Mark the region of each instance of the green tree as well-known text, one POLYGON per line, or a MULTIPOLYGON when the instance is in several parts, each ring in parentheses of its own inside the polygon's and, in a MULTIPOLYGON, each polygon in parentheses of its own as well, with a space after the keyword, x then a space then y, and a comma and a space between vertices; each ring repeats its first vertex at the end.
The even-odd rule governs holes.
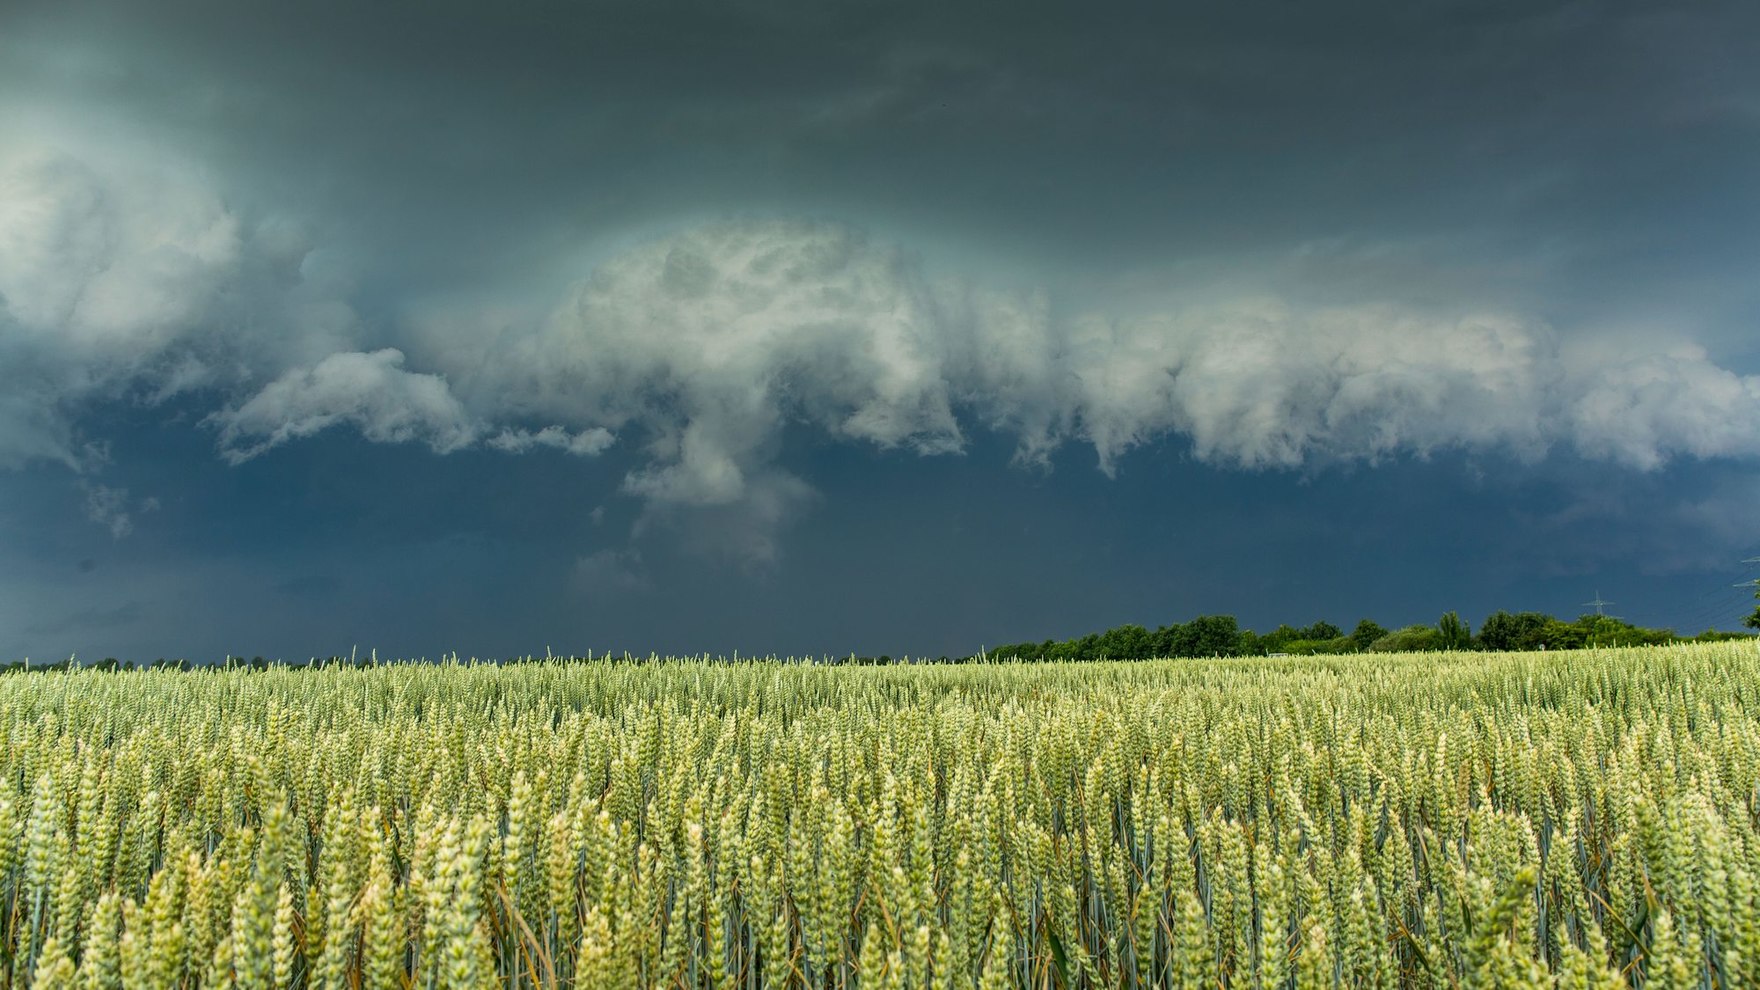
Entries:
POLYGON ((1437 628, 1439 635, 1441 648, 1448 650, 1459 650, 1468 648, 1471 643, 1471 632, 1469 627, 1460 617, 1457 612, 1451 610, 1443 615, 1439 621, 1437 628))
POLYGON ((1100 635, 1098 641, 1098 650, 1101 655, 1109 659, 1146 659, 1153 654, 1152 636, 1143 626, 1128 624, 1110 629, 1100 635))
MULTIPOLYGON (((1744 620, 1743 625, 1749 628, 1760 629, 1760 606, 1756 606, 1755 611, 1744 620)), ((1756 599, 1760 599, 1760 579, 1754 582, 1756 590, 1755 595, 1756 599)))
POLYGON ((1367 651, 1375 641, 1387 635, 1389 631, 1371 619, 1363 618, 1348 637, 1350 647, 1358 651, 1367 651))
MULTIPOLYGON (((1486 618, 1481 627, 1478 639, 1482 648, 1494 651, 1519 651, 1536 649, 1541 645, 1547 624, 1557 622, 1552 616, 1535 612, 1513 614, 1499 609, 1486 618)), ((1558 648, 1556 643, 1548 645, 1558 648)))
POLYGON ((1198 616, 1185 626, 1192 631, 1192 656, 1235 656, 1240 647, 1241 631, 1235 617, 1231 615, 1206 616, 1198 616))
POLYGON ((1259 636, 1256 645, 1261 649, 1267 652, 1283 652, 1286 648, 1287 644, 1295 640, 1303 638, 1300 630, 1285 624, 1281 624, 1269 632, 1259 636))
POLYGON ((1170 626, 1166 625, 1160 626, 1151 636, 1153 656, 1162 658, 1179 656, 1176 652, 1181 631, 1181 627, 1177 622, 1170 626))
POLYGON ((1073 642, 1073 650, 1071 659, 1079 661, 1088 661, 1101 659, 1100 644, 1100 634, 1090 633, 1073 642))
POLYGON ((1637 626, 1615 617, 1591 613, 1580 616, 1575 624, 1580 628, 1586 645, 1595 646, 1631 646, 1654 645, 1672 642, 1678 638, 1671 628, 1654 629, 1637 626))
POLYGON ((1580 623, 1567 623, 1550 616, 1538 633, 1536 646, 1549 649, 1580 649, 1587 645, 1588 629, 1580 623))

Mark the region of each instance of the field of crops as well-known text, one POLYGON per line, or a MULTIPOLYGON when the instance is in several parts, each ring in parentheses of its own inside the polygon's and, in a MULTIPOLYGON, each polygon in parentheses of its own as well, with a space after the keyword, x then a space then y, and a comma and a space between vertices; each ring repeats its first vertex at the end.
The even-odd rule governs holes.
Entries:
POLYGON ((1580 653, 1419 655, 1090 664, 872 668, 588 662, 209 672, 53 673, 0 677, 0 987, 1231 987, 1755 987, 1760 981, 1760 658, 1747 643, 1580 653))

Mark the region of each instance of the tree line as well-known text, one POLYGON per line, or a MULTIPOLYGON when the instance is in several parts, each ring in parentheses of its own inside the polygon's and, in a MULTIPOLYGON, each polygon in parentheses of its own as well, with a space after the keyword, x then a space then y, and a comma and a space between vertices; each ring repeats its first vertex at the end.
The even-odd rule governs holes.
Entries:
MULTIPOLYGON (((1313 655, 1365 652, 1416 652, 1454 650, 1516 651, 1652 645, 1747 638, 1750 634, 1709 630, 1693 636, 1680 636, 1671 628, 1645 628, 1611 616, 1587 613, 1570 622, 1533 610, 1514 614, 1500 609, 1488 616, 1476 633, 1454 610, 1444 614, 1434 626, 1418 624, 1390 630, 1365 617, 1347 633, 1327 620, 1296 628, 1284 623, 1262 635, 1241 626, 1232 615, 1202 615, 1186 622, 1160 626, 1152 631, 1141 625, 1126 625, 1072 639, 1005 644, 964 657, 915 658, 915 662, 958 663, 988 659, 1051 661, 1133 660, 1170 657, 1313 655)), ((365 667, 378 663, 375 657, 333 657, 292 662, 230 656, 221 666, 253 669, 284 668, 365 667)), ((113 671, 138 669, 135 663, 109 658, 90 664, 71 658, 49 663, 12 662, 0 665, 0 673, 62 671, 74 666, 113 671)), ((866 665, 895 663, 891 655, 851 656, 830 661, 866 665)), ((160 658, 139 669, 191 669, 189 661, 160 658)), ((1742 621, 1745 627, 1760 630, 1760 608, 1742 621)), ((491 661, 504 664, 538 661, 534 656, 491 661)), ((623 660, 640 660, 642 656, 624 653, 623 660)), ((1760 599, 1760 581, 1756 581, 1756 599, 1760 599)), ((703 660, 726 659, 704 655, 703 660)))
MULTIPOLYGON (((1748 634, 1708 630, 1695 636, 1681 636, 1672 629, 1645 628, 1610 616, 1587 613, 1570 622, 1542 612, 1512 613, 1500 610, 1487 617, 1476 632, 1454 611, 1447 612, 1433 625, 1416 624, 1390 630, 1365 617, 1348 632, 1325 620, 1297 628, 1284 623, 1264 634, 1240 626, 1233 615, 1208 615, 1150 630, 1140 625, 1126 625, 1072 639, 1006 644, 982 651, 989 658, 1056 661, 1174 657, 1289 655, 1458 650, 1511 651, 1647 645, 1740 638, 1748 634)), ((1745 623, 1760 629, 1760 611, 1745 623)))

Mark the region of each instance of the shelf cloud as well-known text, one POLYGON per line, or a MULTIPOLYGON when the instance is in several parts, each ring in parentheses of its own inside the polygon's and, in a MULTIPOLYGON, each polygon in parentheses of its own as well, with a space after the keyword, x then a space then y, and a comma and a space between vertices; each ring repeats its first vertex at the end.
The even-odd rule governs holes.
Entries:
POLYGON ((1045 291, 1001 291, 955 274, 929 273, 910 251, 839 223, 780 219, 709 223, 637 246, 589 271, 542 317, 520 326, 463 318, 376 333, 341 299, 299 277, 310 247, 240 217, 188 167, 115 168, 59 151, 11 155, 0 177, 0 333, 10 400, 0 404, 0 458, 81 461, 81 404, 122 394, 147 403, 195 391, 210 398, 219 454, 236 464, 328 429, 348 429, 375 443, 422 442, 439 455, 479 445, 514 455, 541 448, 590 457, 623 443, 636 461, 621 489, 658 512, 733 506, 758 531, 748 553, 773 554, 772 532, 814 488, 782 467, 784 431, 804 428, 828 440, 938 456, 962 451, 974 426, 1016 437, 1018 461, 1042 465, 1064 444, 1086 444, 1109 475, 1135 446, 1174 439, 1201 461, 1247 470, 1306 469, 1471 448, 1534 460, 1557 448, 1647 471, 1679 458, 1760 457, 1760 379, 1721 367, 1691 344, 1653 353, 1572 350, 1541 320, 1491 308, 1435 312, 1382 302, 1306 308, 1265 295, 1130 315, 1058 312, 1045 291))
POLYGON ((331 357, 224 415, 229 438, 262 437, 270 444, 327 422, 354 421, 370 439, 422 439, 438 450, 456 449, 484 431, 467 422, 542 422, 531 443, 497 440, 500 449, 577 445, 561 437, 626 435, 640 448, 645 463, 625 479, 625 491, 656 501, 712 506, 742 499, 750 478, 776 470, 783 429, 802 425, 828 438, 931 455, 960 452, 970 423, 1016 435, 1020 460, 1038 463, 1066 442, 1087 444, 1107 472, 1134 446, 1170 438, 1184 441, 1198 459, 1241 469, 1292 469, 1422 455, 1449 448, 1484 448, 1532 459, 1562 446, 1581 456, 1651 470, 1675 458, 1751 457, 1760 454, 1760 379, 1721 368, 1695 347, 1586 362, 1567 355, 1557 333, 1539 320, 1499 311, 1438 314, 1378 303, 1306 310, 1263 297, 1120 319, 1097 313, 1057 318, 1038 293, 1000 293, 957 279, 931 279, 906 251, 839 224, 798 221, 751 221, 707 225, 633 249, 583 279, 547 318, 528 328, 503 329, 487 361, 449 365, 443 355, 477 350, 428 335, 442 378, 404 370, 399 352, 331 357), (321 379, 345 366, 364 378, 343 389, 321 379), (370 415, 355 408, 370 391, 377 405, 370 415))

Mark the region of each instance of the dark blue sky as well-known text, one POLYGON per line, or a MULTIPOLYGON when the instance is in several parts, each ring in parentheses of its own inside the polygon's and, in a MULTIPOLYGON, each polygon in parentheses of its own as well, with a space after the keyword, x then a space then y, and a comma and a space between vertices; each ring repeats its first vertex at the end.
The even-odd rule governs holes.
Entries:
POLYGON ((560 651, 966 653, 982 645, 1228 611, 1253 626, 1374 617, 1386 626, 1508 606, 1573 614, 1598 591, 1635 622, 1732 628, 1745 613, 1741 559, 1760 551, 1760 71, 1750 57, 1760 18, 1748 4, 1371 3, 1122 6, 1109 15, 1037 4, 581 4, 268 5, 178 3, 11 3, 0 16, 0 657, 311 656, 371 647, 396 656, 560 651))

